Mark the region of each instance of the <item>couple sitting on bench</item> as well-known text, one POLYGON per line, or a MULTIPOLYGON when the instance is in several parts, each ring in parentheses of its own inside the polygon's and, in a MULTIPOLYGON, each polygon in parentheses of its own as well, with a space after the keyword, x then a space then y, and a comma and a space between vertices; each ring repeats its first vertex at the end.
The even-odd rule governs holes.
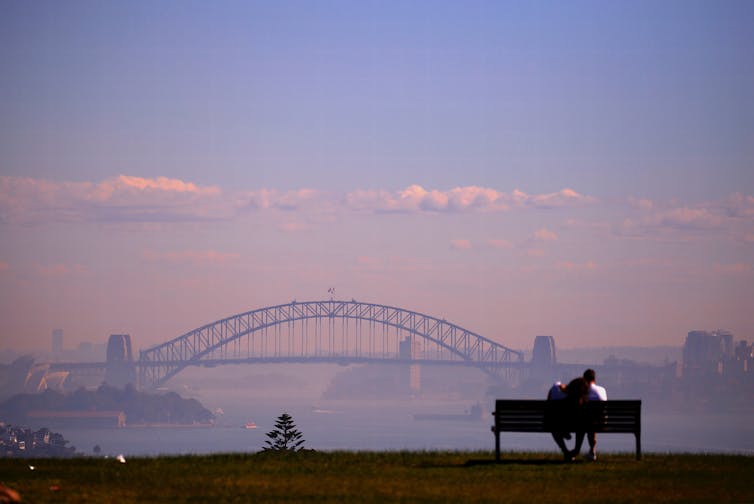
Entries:
POLYGON ((550 426, 553 438, 563 454, 566 461, 571 461, 579 455, 585 434, 589 445, 587 460, 596 461, 596 434, 594 430, 589 430, 588 425, 595 425, 602 420, 599 415, 599 411, 594 408, 581 408, 587 401, 607 401, 607 394, 605 388, 597 385, 595 371, 587 368, 582 377, 576 378, 566 385, 556 381, 549 391, 547 397, 548 401, 556 401, 548 411, 545 420, 550 426), (570 432, 575 432, 576 437, 574 449, 569 451, 564 441, 571 438, 570 432))

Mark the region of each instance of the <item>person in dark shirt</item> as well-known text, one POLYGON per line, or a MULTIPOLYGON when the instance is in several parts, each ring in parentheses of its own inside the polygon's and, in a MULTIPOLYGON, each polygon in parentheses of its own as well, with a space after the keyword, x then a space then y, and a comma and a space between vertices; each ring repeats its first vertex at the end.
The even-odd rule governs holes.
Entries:
POLYGON ((554 440, 563 453, 565 461, 569 462, 573 459, 574 453, 566 447, 565 440, 569 439, 573 421, 578 418, 580 407, 586 400, 588 392, 588 385, 582 376, 573 380, 567 385, 557 382, 550 388, 547 397, 548 401, 557 401, 559 404, 553 404, 546 414, 546 421, 549 425, 554 440))

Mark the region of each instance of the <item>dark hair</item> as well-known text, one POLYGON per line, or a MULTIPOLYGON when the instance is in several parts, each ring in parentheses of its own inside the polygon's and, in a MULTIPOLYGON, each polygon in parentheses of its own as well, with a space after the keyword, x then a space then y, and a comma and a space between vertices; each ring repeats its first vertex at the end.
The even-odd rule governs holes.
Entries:
POLYGON ((569 383, 566 388, 567 399, 572 402, 580 405, 588 399, 589 385, 583 377, 579 377, 572 380, 569 383))
POLYGON ((590 383, 596 381, 596 374, 594 370, 590 368, 590 369, 585 370, 584 374, 583 372, 583 377, 586 381, 590 383))

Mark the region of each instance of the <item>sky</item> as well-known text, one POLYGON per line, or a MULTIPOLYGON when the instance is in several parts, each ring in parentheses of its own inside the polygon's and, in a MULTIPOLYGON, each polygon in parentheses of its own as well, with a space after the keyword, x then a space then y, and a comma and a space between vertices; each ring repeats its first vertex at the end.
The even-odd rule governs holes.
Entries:
POLYGON ((529 349, 536 335, 554 335, 558 347, 682 345, 688 330, 724 328, 740 339, 754 340, 754 3, 746 1, 582 2, 428 1, 58 2, 0 1, 0 349, 49 349, 52 329, 64 329, 66 347, 105 340, 112 333, 130 333, 137 350, 167 341, 201 325, 235 313, 291 301, 328 299, 328 288, 336 288, 336 297, 396 306, 443 318, 512 348, 529 349))

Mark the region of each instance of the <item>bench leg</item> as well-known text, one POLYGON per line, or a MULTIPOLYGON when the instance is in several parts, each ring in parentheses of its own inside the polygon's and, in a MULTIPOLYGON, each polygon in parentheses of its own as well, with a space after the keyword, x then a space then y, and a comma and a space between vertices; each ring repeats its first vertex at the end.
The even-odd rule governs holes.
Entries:
POLYGON ((636 445, 636 461, 641 460, 641 437, 640 432, 635 433, 636 445))
POLYGON ((497 462, 499 462, 501 457, 500 448, 500 433, 499 431, 495 431, 495 458, 497 462))

